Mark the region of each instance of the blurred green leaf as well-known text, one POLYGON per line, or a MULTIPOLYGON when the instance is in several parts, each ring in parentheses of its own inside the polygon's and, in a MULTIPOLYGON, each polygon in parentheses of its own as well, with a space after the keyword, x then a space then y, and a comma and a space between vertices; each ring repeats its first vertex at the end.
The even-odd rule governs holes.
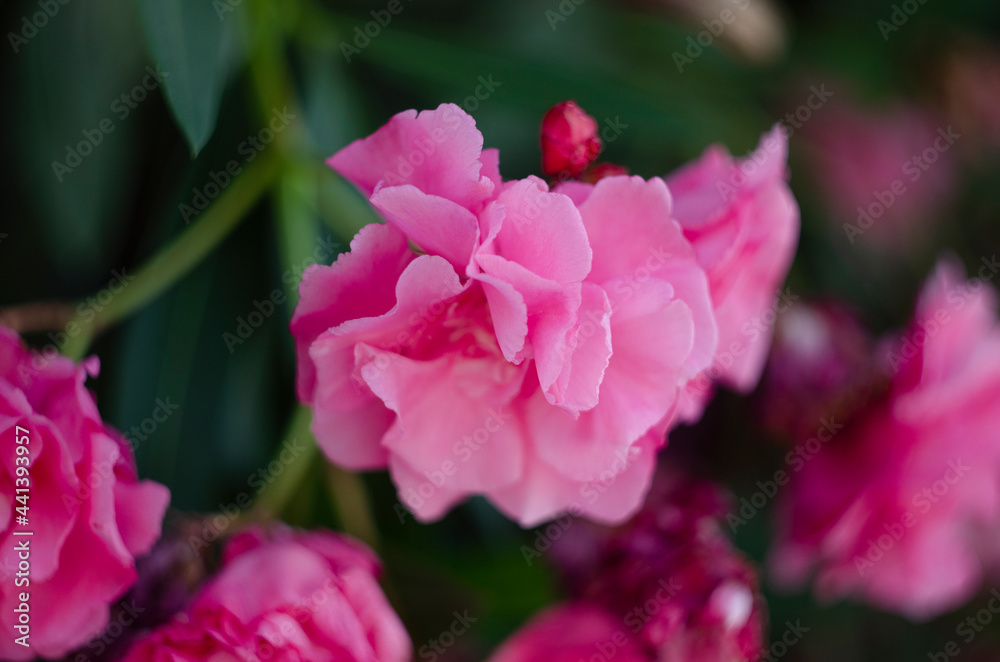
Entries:
POLYGON ((175 0, 171 2, 161 2, 157 0, 137 0, 149 48, 154 60, 162 69, 166 78, 164 85, 169 105, 194 154, 198 153, 211 136, 214 129, 230 63, 228 52, 226 20, 235 21, 227 12, 218 13, 214 4, 205 0, 175 0))
POLYGON ((26 188, 48 240, 44 243, 53 264, 63 277, 73 276, 75 281, 88 282, 99 276, 115 249, 133 185, 137 123, 133 116, 145 110, 138 99, 150 93, 140 85, 143 78, 141 52, 132 37, 137 26, 129 0, 109 0, 100 4, 73 3, 62 8, 57 20, 47 23, 29 43, 20 46, 20 93, 7 98, 5 103, 17 102, 19 180, 26 188))

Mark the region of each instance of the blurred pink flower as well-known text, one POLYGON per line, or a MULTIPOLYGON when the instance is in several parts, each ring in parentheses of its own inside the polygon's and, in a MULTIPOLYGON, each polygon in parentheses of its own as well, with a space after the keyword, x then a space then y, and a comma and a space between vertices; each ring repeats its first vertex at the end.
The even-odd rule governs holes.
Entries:
POLYGON ((133 645, 125 658, 126 662, 236 660, 388 662, 407 662, 413 651, 409 637, 375 579, 380 565, 369 549, 347 537, 325 532, 300 532, 282 528, 267 533, 257 528, 236 536, 227 544, 222 571, 204 586, 189 608, 133 645))
POLYGON ((584 111, 574 101, 565 101, 551 108, 543 118, 540 134, 542 157, 542 171, 548 176, 574 177, 580 174, 597 158, 602 146, 598 133, 598 126, 596 120, 584 111))
POLYGON ((886 346, 884 362, 892 380, 888 395, 850 422, 825 447, 795 472, 780 509, 780 537, 771 556, 771 567, 778 581, 787 585, 801 584, 815 567, 819 597, 836 598, 851 595, 917 620, 931 617, 966 601, 982 583, 984 570, 1000 560, 995 539, 1000 520, 1000 409, 1000 328, 996 320, 996 293, 978 279, 963 281, 959 267, 943 261, 923 290, 912 326, 900 339, 886 346))
POLYGON ((921 239, 949 202, 956 184, 955 155, 951 148, 960 136, 933 114, 918 107, 902 106, 876 111, 842 103, 825 108, 802 127, 802 134, 809 144, 808 154, 813 177, 825 199, 837 232, 844 234, 850 243, 898 250, 921 239))
POLYGON ((795 302, 796 296, 787 291, 782 297, 779 289, 786 277, 794 256, 799 232, 799 210, 787 184, 787 136, 777 126, 762 138, 756 150, 744 158, 735 161, 723 147, 711 146, 701 158, 668 176, 666 180, 674 199, 674 214, 695 249, 700 263, 708 274, 714 311, 719 331, 718 349, 711 368, 687 385, 679 417, 686 422, 697 421, 713 391, 712 384, 716 381, 744 393, 754 389, 760 377, 770 346, 775 319, 795 302))
POLYGON ((137 480, 132 452, 120 435, 103 424, 91 393, 83 386, 88 375, 97 376, 99 362, 94 357, 79 365, 62 356, 36 353, 27 349, 14 332, 0 326, 0 410, 3 456, 0 460, 0 555, 3 580, 0 584, 0 610, 4 611, 0 657, 7 660, 25 660, 37 657, 58 658, 98 634, 108 623, 109 605, 124 594, 136 581, 135 557, 148 551, 160 535, 163 517, 169 501, 169 491, 160 484, 137 480), (15 610, 22 602, 21 593, 28 594, 30 633, 27 648, 14 642, 26 632, 15 630, 15 610), (32 536, 14 536, 15 531, 32 531, 32 536), (18 548, 28 545, 27 561, 18 548), (27 496, 16 491, 27 486, 27 496), (23 455, 16 449, 27 448, 23 455))
POLYGON ((512 637, 494 656, 490 662, 531 662, 544 659, 565 660, 589 659, 598 654, 607 659, 658 661, 695 660, 702 662, 728 662, 757 659, 763 650, 764 606, 754 570, 733 547, 721 527, 721 517, 726 509, 726 495, 715 486, 664 472, 658 475, 647 503, 629 523, 615 530, 581 523, 571 525, 557 540, 552 550, 574 595, 572 602, 543 614, 512 637))
POLYGON ((774 343, 759 393, 762 416, 766 427, 792 441, 801 441, 814 434, 822 419, 831 417, 843 420, 850 418, 855 410, 865 406, 883 386, 887 378, 875 359, 875 342, 850 310, 832 301, 800 304, 778 318, 774 343))
POLYGON ((470 116, 448 103, 433 111, 400 113, 369 138, 351 143, 328 162, 367 195, 388 224, 364 227, 335 264, 306 270, 291 327, 298 348, 298 397, 313 406, 315 435, 331 461, 354 470, 389 467, 403 502, 422 520, 436 519, 470 494, 485 494, 499 509, 526 526, 568 510, 607 522, 621 521, 641 505, 682 385, 708 367, 716 345, 716 328, 706 277, 691 246, 671 217, 671 199, 664 181, 615 175, 593 185, 574 183, 552 193, 539 178, 501 182, 496 150, 482 150, 483 139, 470 116))
POLYGON ((538 615, 504 642, 498 650, 489 658, 488 662, 576 662, 595 658, 623 662, 651 662, 651 657, 625 628, 620 620, 599 606, 583 603, 560 605, 549 609, 538 615))

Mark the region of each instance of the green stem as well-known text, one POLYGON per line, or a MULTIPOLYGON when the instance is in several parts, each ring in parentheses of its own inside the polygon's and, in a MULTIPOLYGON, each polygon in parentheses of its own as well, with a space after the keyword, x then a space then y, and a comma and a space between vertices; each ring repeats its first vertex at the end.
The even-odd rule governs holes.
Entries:
POLYGON ((79 315, 66 326, 74 325, 82 331, 71 336, 64 350, 65 354, 78 359, 85 354, 94 336, 105 328, 125 318, 159 296, 195 267, 236 227, 271 184, 278 172, 279 156, 275 153, 265 152, 247 167, 209 208, 201 214, 197 221, 142 266, 125 288, 89 322, 82 320, 79 315))
MULTIPOLYGON (((280 516, 289 502, 295 495, 314 460, 318 455, 318 448, 310 432, 311 414, 309 408, 299 405, 293 414, 284 438, 288 444, 294 448, 301 442, 305 450, 286 465, 278 476, 258 497, 248 517, 251 521, 265 521, 280 516)), ((283 446, 278 452, 279 456, 284 450, 284 441, 283 446)))
POLYGON ((340 523, 344 531, 361 540, 378 552, 380 545, 379 535, 365 485, 360 475, 347 472, 329 463, 326 469, 326 479, 332 505, 339 517, 340 523))

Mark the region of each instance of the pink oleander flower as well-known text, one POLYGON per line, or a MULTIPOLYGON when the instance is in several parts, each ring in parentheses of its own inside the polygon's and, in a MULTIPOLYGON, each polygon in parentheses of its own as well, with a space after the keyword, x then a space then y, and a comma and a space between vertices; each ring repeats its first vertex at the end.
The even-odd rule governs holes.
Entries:
POLYGON ((137 480, 132 451, 119 434, 103 424, 92 394, 83 386, 87 376, 97 376, 99 362, 93 357, 79 366, 66 357, 44 355, 28 350, 13 331, 0 326, 0 448, 5 449, 0 460, 0 556, 3 577, 0 586, 0 609, 5 615, 1 624, 0 657, 7 660, 27 660, 37 657, 58 658, 96 636, 108 623, 109 605, 121 597, 136 580, 135 557, 148 551, 160 535, 162 520, 169 501, 169 491, 160 484, 137 480), (29 629, 25 647, 16 642, 27 633, 16 629, 15 610, 24 602, 22 593, 28 594, 29 629), (26 561, 18 548, 29 547, 26 561), (28 530, 31 536, 13 535, 28 530))
POLYGON ((494 656, 490 662, 534 662, 548 659, 573 661, 599 655, 604 659, 642 660, 646 662, 697 660, 701 662, 729 662, 757 660, 763 652, 764 606, 754 570, 734 549, 721 527, 721 517, 726 509, 726 497, 716 486, 666 473, 658 474, 646 506, 626 525, 614 530, 578 522, 566 527, 552 548, 556 562, 563 569, 573 600, 542 615, 513 636, 494 656))
POLYGON ((226 660, 264 660, 314 662, 334 660, 348 662, 407 662, 412 656, 412 645, 404 628, 375 579, 381 567, 372 552, 352 538, 327 532, 300 532, 280 527, 267 532, 256 527, 236 536, 226 545, 222 570, 206 584, 186 610, 133 645, 124 662, 190 662, 226 660))
MULTIPOLYGON (((902 338, 883 347, 883 360, 891 381, 888 393, 854 418, 811 458, 795 467, 779 511, 780 536, 771 556, 771 567, 780 584, 798 586, 815 570, 817 595, 826 599, 852 596, 914 619, 925 619, 963 603, 980 587, 987 569, 996 567, 1000 554, 995 538, 1000 519, 1000 409, 1000 327, 996 320, 996 293, 979 279, 965 282, 957 265, 942 262, 922 292, 913 323, 902 338)), ((995 260, 979 271, 992 277, 998 269, 995 260)))
POLYGON ((831 212, 830 219, 836 233, 853 245, 900 251, 925 238, 933 221, 947 208, 957 182, 956 156, 953 147, 960 136, 946 122, 921 107, 901 105, 880 110, 865 109, 845 102, 832 104, 802 126, 802 134, 809 148, 807 154, 813 176, 831 212))
POLYGON ((716 346, 716 329, 706 276, 672 214, 670 193, 662 180, 615 176, 572 189, 586 200, 550 190, 539 178, 502 182, 495 150, 482 150, 483 139, 470 116, 449 103, 432 111, 399 113, 371 137, 356 141, 333 156, 328 163, 365 193, 387 222, 362 228, 346 253, 330 266, 312 266, 305 272, 291 329, 297 343, 299 399, 313 406, 315 436, 332 462, 356 471, 388 467, 404 501, 423 521, 437 518, 471 494, 481 494, 522 525, 533 525, 568 509, 601 521, 622 521, 641 504, 649 483, 657 448, 663 445, 683 385, 708 367, 716 346))
POLYGON ((596 120, 584 111, 574 101, 567 101, 556 105, 547 112, 543 119, 540 134, 542 157, 542 170, 547 176, 577 177, 598 157, 602 147, 596 120))
POLYGON ((700 159, 669 175, 666 180, 674 199, 674 214, 708 275, 714 312, 719 330, 718 349, 710 369, 686 386, 679 417, 686 422, 697 421, 712 394, 715 380, 742 393, 752 391, 762 374, 776 318, 793 306, 798 297, 789 291, 780 291, 794 256, 799 230, 799 209, 786 182, 787 135, 778 127, 763 136, 756 150, 743 159, 734 160, 723 147, 711 146, 700 159))
POLYGON ((555 606, 538 615, 504 642, 487 662, 575 662, 594 659, 613 660, 621 662, 651 662, 652 658, 619 619, 598 605, 578 603, 555 606))

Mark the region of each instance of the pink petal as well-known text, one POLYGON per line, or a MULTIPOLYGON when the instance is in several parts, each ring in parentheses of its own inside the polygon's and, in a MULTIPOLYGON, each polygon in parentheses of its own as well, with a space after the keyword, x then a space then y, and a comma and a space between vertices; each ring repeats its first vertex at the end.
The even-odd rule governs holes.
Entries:
POLYGON ((666 186, 658 177, 647 181, 635 176, 616 176, 602 179, 595 185, 592 193, 579 208, 593 251, 593 265, 588 280, 600 284, 621 280, 628 282, 659 277, 657 271, 677 260, 693 258, 694 254, 692 247, 684 237, 680 227, 671 217, 671 198, 666 186))
MULTIPOLYGON (((385 315, 350 320, 322 334, 309 348, 310 359, 316 367, 313 430, 320 445, 331 460, 344 467, 360 470, 385 467, 386 455, 379 441, 395 419, 395 415, 368 389, 357 361, 356 346, 363 341, 398 353, 411 349, 419 339, 421 326, 426 327, 433 321, 429 316, 432 305, 456 296, 464 289, 452 267, 442 258, 434 256, 421 256, 412 261, 406 268, 396 284, 396 303, 385 315)), ((379 369, 377 364, 368 367, 369 371, 379 369)))
POLYGON ((436 521, 442 517, 453 507, 467 498, 470 492, 453 489, 436 474, 427 476, 413 469, 399 455, 391 454, 389 458, 389 467, 392 479, 397 488, 400 502, 422 522, 436 521))
POLYGON ((427 253, 445 257, 460 273, 464 273, 478 239, 478 220, 469 210, 448 199, 424 193, 410 185, 379 189, 372 195, 371 202, 385 216, 389 223, 396 227, 421 249, 427 253))
POLYGON ((520 424, 509 404, 521 387, 524 369, 509 364, 500 357, 473 358, 455 354, 428 361, 418 361, 363 345, 359 349, 362 375, 369 386, 398 416, 398 422, 382 442, 391 452, 399 455, 412 469, 427 476, 437 472, 452 473, 445 482, 449 489, 460 491, 482 490, 509 483, 518 477, 522 469, 522 445, 520 424), (381 366, 378 370, 365 370, 365 363, 381 366))
POLYGON ((571 354, 571 359, 565 363, 554 388, 546 392, 546 398, 553 404, 563 404, 568 410, 585 411, 598 405, 599 390, 612 354, 611 331, 611 303, 604 289, 591 283, 584 283, 582 290, 582 302, 577 323, 569 335, 565 347, 559 348, 571 354))
POLYGON ((614 348, 601 384, 598 405, 575 420, 568 413, 550 406, 537 397, 529 401, 528 422, 536 440, 538 456, 567 476, 577 480, 590 480, 598 476, 636 441, 672 411, 677 396, 680 373, 693 345, 694 327, 691 311, 684 302, 673 298, 672 288, 662 281, 650 280, 627 299, 617 300, 612 295, 611 335, 614 348))
POLYGON ((372 224, 361 229, 351 243, 351 251, 343 254, 330 266, 313 265, 306 269, 299 287, 300 299, 293 316, 290 327, 295 340, 298 363, 297 372, 297 387, 299 399, 307 403, 313 402, 315 383, 315 366, 309 355, 309 347, 320 334, 350 319, 382 315, 394 305, 396 282, 406 267, 415 257, 407 244, 405 236, 392 226, 372 224))
POLYGON ((521 266, 543 278, 564 284, 582 281, 590 270, 592 254, 587 234, 577 208, 569 198, 558 193, 551 193, 541 179, 533 178, 509 183, 498 196, 495 204, 504 206, 504 217, 498 232, 485 242, 481 250, 487 250, 521 266))
POLYGON ((380 186, 396 186, 410 184, 427 194, 447 198, 471 210, 493 193, 492 170, 484 174, 481 160, 483 137, 476 127, 474 119, 454 104, 443 104, 436 109, 419 113, 414 110, 404 111, 391 118, 389 122, 369 137, 355 141, 328 159, 328 165, 352 182, 368 197, 380 186))

